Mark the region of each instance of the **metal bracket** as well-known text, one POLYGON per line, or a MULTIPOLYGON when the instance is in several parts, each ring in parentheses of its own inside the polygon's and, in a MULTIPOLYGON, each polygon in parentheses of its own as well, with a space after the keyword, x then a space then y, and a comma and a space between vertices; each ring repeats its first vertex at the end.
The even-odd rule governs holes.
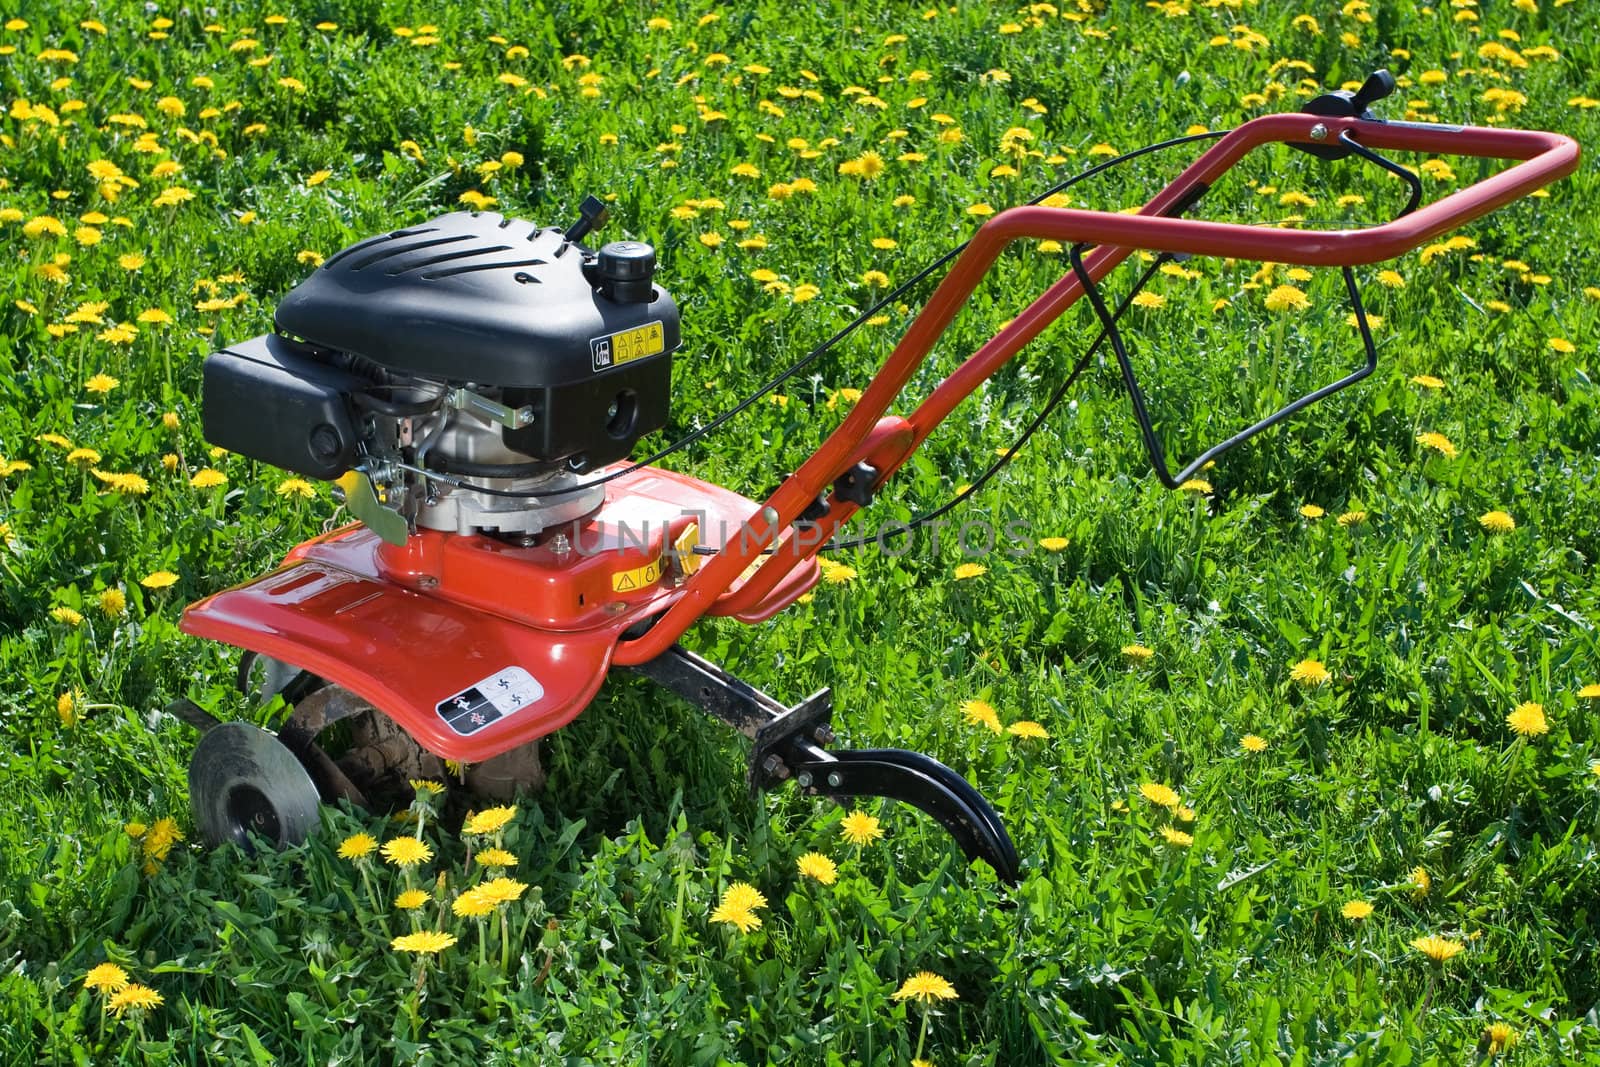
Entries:
POLYGON ((832 704, 830 691, 824 688, 792 708, 752 686, 708 660, 675 644, 659 657, 632 668, 752 739, 753 745, 746 780, 752 793, 781 783, 791 775, 783 751, 796 742, 830 743, 834 736, 831 726, 832 704))

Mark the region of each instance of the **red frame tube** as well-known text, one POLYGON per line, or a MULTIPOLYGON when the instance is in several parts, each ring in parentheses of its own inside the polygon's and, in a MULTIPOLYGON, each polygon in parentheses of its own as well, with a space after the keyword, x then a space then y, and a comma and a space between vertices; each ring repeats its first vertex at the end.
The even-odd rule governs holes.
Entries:
POLYGON ((624 665, 653 660, 713 606, 768 542, 778 547, 739 591, 718 605, 720 615, 763 599, 792 567, 815 554, 830 533, 854 515, 856 506, 836 500, 817 537, 795 538, 790 527, 802 512, 850 466, 867 459, 887 478, 959 404, 1083 295, 1074 275, 1065 275, 955 370, 907 418, 880 421, 1003 250, 1017 239, 1051 239, 1099 246, 1084 260, 1088 273, 1097 283, 1137 249, 1316 266, 1359 266, 1391 259, 1575 171, 1580 149, 1572 139, 1553 133, 1282 114, 1254 119, 1221 138, 1135 215, 1033 206, 1013 208, 992 217, 979 230, 843 422, 749 520, 750 537, 738 538, 702 565, 675 602, 642 637, 619 643, 614 662, 624 665), (1385 225, 1354 231, 1308 231, 1163 217, 1198 186, 1210 187, 1253 148, 1270 143, 1334 143, 1347 131, 1366 147, 1522 161, 1508 169, 1385 225))

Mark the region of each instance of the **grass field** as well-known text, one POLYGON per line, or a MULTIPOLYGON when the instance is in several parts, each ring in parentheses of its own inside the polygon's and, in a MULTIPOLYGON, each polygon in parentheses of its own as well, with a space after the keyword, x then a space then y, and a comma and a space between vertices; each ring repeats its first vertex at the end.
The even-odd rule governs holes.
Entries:
MULTIPOLYGON (((336 515, 330 490, 207 448, 197 407, 201 360, 214 346, 267 331, 276 299, 343 245, 465 205, 566 224, 587 192, 614 198, 607 236, 652 241, 686 323, 668 437, 702 424, 1001 210, 1110 155, 1194 129, 1223 129, 1388 66, 1402 81, 1386 116, 1556 130, 1596 144, 1600 27, 1582 1, 1284 4, 1226 0, 1012 6, 461 4, 320 0, 215 7, 13 1, 0 30, 0 395, 0 1063, 164 1063, 1139 1064, 1599 1062, 1600 591, 1597 186, 1592 168, 1361 279, 1382 362, 1374 377, 1227 457, 1183 494, 1154 482, 1113 363, 1097 365, 1028 447, 952 519, 1026 524, 1025 551, 966 554, 955 536, 841 556, 813 597, 764 626, 702 625, 690 644, 786 701, 831 685, 845 742, 930 751, 995 799, 1026 861, 1024 884, 1007 891, 910 808, 868 803, 883 837, 848 843, 842 809, 789 794, 745 797, 742 746, 676 699, 622 676, 545 748, 549 787, 473 844, 507 850, 521 895, 474 919, 449 904, 486 869, 427 816, 428 860, 403 868, 347 840, 406 838, 416 827, 337 810, 304 848, 250 857, 196 846, 184 773, 195 734, 158 709, 184 694, 230 718, 264 718, 232 689, 237 654, 178 633, 183 604, 262 571, 336 515), (758 928, 711 918, 735 882, 759 890, 758 928), (390 948, 413 929, 459 938, 435 956, 390 948)), ((1129 334, 1175 460, 1360 359, 1337 274, 1199 260, 1167 266, 1128 315, 1129 334)), ((759 497, 823 438, 909 322, 926 290, 882 312, 809 375, 671 463, 759 497)), ((1012 442, 1094 333, 1080 306, 985 386, 899 477, 871 514, 903 519, 942 503, 1012 442)), ((1404 185, 1354 160, 1329 165, 1287 150, 1255 154, 1196 209, 1204 218, 1344 228, 1392 217, 1404 185)), ((1060 247, 1011 250, 910 389, 908 404, 1067 267, 1060 247)), ((1191 145, 1073 188, 1071 203, 1115 210, 1140 204, 1199 149, 1191 145)), ((1487 175, 1489 163, 1409 158, 1433 197, 1487 175)))

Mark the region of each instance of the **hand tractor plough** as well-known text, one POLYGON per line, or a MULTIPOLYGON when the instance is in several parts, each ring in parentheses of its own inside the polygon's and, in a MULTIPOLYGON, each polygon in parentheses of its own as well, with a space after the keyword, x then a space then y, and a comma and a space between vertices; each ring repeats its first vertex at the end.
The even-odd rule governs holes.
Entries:
MULTIPOLYGON (((749 737, 752 789, 792 782, 812 795, 895 797, 937 818, 968 857, 985 861, 1007 882, 1019 877, 1019 857, 998 814, 966 778, 929 756, 895 749, 837 750, 826 689, 792 705, 765 694, 679 644, 687 629, 708 614, 759 624, 794 602, 818 580, 817 557, 958 404, 1081 297, 1089 299, 1101 332, 1043 412, 1047 415, 1104 342, 1110 342, 1159 480, 1173 488, 1222 452, 1372 372, 1377 358, 1350 268, 1391 259, 1574 171, 1580 154, 1573 140, 1543 132, 1383 121, 1368 110, 1395 87, 1381 70, 1359 89, 1310 99, 1303 112, 1260 117, 1230 131, 1182 137, 1100 165, 1058 187, 1159 147, 1215 141, 1135 215, 1027 205, 1000 212, 930 270, 954 263, 846 418, 763 502, 653 464, 725 422, 756 397, 640 463, 627 458, 641 437, 666 426, 680 312, 656 279, 654 249, 638 240, 587 246, 606 209, 592 196, 570 227, 541 226, 491 213, 453 213, 365 240, 330 257, 277 307, 274 332, 215 351, 204 364, 203 425, 211 443, 303 476, 337 482, 355 522, 294 547, 277 570, 192 604, 181 619, 186 633, 245 649, 238 682, 252 698, 293 707, 277 732, 218 719, 186 699, 170 709, 203 732, 189 771, 195 819, 207 843, 299 843, 317 823, 319 803, 344 799, 360 805, 403 799, 408 777, 439 776, 451 760, 465 789, 496 798, 542 782, 536 743, 590 706, 614 668, 640 672, 749 737), (1235 434, 1172 474, 1117 323, 1097 284, 1137 249, 1157 253, 1152 267, 1186 254, 1341 268, 1367 358, 1361 367, 1235 434), (1412 197, 1400 217, 1371 229, 1335 231, 1218 223, 1182 217, 1251 149, 1277 141, 1330 160, 1355 156, 1407 181, 1412 197), (907 415, 887 411, 1003 250, 1013 241, 1049 238, 1068 246, 1070 270, 967 359, 907 415), (1417 178, 1380 153, 1381 149, 1514 160, 1516 165, 1423 207, 1417 178), (326 728, 343 721, 339 748, 318 743, 326 728)), ((869 316, 875 308, 764 387, 791 378, 869 316)))

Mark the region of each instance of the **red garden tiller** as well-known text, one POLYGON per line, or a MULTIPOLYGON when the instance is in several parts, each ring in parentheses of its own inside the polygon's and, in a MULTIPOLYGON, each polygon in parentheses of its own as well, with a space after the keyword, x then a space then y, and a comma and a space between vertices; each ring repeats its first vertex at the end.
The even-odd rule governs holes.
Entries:
MULTIPOLYGON (((211 443, 307 477, 338 481, 355 523, 297 545, 275 571, 190 605, 182 629, 244 649, 239 685, 253 697, 293 707, 275 735, 245 722, 220 722, 187 699, 171 709, 204 732, 188 772, 196 820, 206 841, 298 843, 315 826, 320 801, 403 801, 410 776, 443 776, 447 759, 467 790, 496 798, 543 781, 535 743, 587 708, 614 666, 637 670, 745 734, 752 742, 748 779, 753 789, 791 781, 813 795, 895 797, 934 816, 966 852, 1014 882, 1019 857, 996 811, 964 777, 929 756, 895 749, 835 750, 827 690, 789 706, 677 644, 689 626, 708 614, 758 624, 792 603, 818 581, 817 555, 960 403, 1083 295, 1089 299, 1102 330, 1028 432, 1053 408, 1104 341, 1113 348, 1157 476, 1173 488, 1217 455, 1373 371, 1377 359, 1350 267, 1388 260, 1574 171, 1580 151, 1556 133, 1381 121, 1367 110, 1396 84, 1381 70, 1360 88, 1311 99, 1304 112, 1261 117, 1230 131, 1179 138, 1100 165, 1052 190, 1154 149, 1211 138, 1217 142, 1134 215, 1024 205, 1000 213, 929 270, 960 256, 841 425, 763 502, 651 464, 726 422, 761 394, 643 462, 626 461, 638 438, 667 425, 672 358, 681 341, 675 301, 654 281, 655 251, 639 241, 584 245, 606 212, 591 196, 572 227, 544 227, 490 213, 454 213, 358 243, 331 257, 279 305, 273 333, 221 349, 204 363, 203 427, 211 443), (1096 285, 1138 248, 1159 253, 1133 292, 1167 259, 1186 254, 1341 268, 1367 358, 1354 373, 1298 399, 1170 473, 1117 324, 1133 293, 1111 310, 1096 285), (1358 231, 1299 230, 1181 219, 1250 149, 1277 141, 1331 160, 1355 155, 1410 182, 1411 202, 1394 222, 1358 231), (1051 238, 1068 244, 1070 269, 903 417, 886 412, 1003 249, 1015 240, 1051 238), (1418 180, 1377 152, 1380 148, 1519 161, 1514 167, 1422 207, 1418 180), (317 741, 336 722, 338 746, 317 741)), ((875 307, 764 387, 767 392, 811 363, 879 308, 875 307)))

